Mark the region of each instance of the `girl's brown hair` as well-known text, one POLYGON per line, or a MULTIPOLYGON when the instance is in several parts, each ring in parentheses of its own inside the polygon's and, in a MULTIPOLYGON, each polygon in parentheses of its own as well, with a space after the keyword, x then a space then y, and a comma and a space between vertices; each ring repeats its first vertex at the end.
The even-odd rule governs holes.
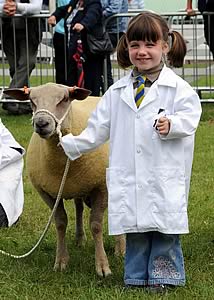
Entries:
POLYGON ((138 41, 142 40, 143 41, 156 42, 160 40, 167 42, 170 48, 167 54, 167 58, 169 65, 175 67, 179 67, 183 66, 184 57, 185 57, 187 49, 186 48, 186 44, 182 36, 179 32, 175 31, 170 31, 167 22, 160 15, 150 12, 145 11, 139 14, 130 20, 127 31, 120 39, 118 43, 117 50, 117 57, 118 63, 121 67, 125 69, 131 66, 132 64, 129 58, 128 47, 127 42, 130 42, 134 40, 138 41))

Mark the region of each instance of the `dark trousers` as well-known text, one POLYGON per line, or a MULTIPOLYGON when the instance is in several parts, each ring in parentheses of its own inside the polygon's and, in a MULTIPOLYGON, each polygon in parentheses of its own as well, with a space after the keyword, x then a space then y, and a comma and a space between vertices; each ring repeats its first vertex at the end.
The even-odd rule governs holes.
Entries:
POLYGON ((67 83, 67 51, 65 35, 57 32, 55 32, 53 38, 53 43, 55 51, 55 63, 56 79, 56 83, 66 85, 67 83))
MULTIPOLYGON (((214 15, 203 15, 204 23, 204 34, 206 41, 207 45, 208 44, 210 51, 212 54, 214 60, 214 30, 213 32, 214 24, 214 15)), ((214 0, 198 0, 198 8, 202 15, 204 11, 210 12, 214 12, 214 0)))
MULTIPOLYGON (((3 28, 3 42, 2 44, 3 50, 8 60, 11 80, 9 87, 12 88, 22 88, 25 86, 31 86, 29 81, 31 73, 35 66, 38 49, 39 42, 32 42, 29 38, 27 43, 25 28, 23 29, 15 30, 15 35, 13 35, 13 26, 7 26, 3 28)), ((13 114, 24 114, 33 112, 29 103, 3 103, 2 108, 13 114)))
MULTIPOLYGON (((84 86, 85 88, 90 90, 91 92, 91 96, 100 96, 100 94, 102 83, 102 79, 103 67, 104 59, 102 56, 98 56, 90 54, 88 54, 83 64, 84 78, 84 86)), ((77 64, 72 57, 68 57, 68 77, 67 84, 68 86, 72 86, 77 85, 78 77, 78 71, 77 64)))
MULTIPOLYGON (((204 33, 206 41, 213 56, 213 60, 214 58, 214 15, 203 15, 204 23, 204 33)), ((205 10, 210 12, 214 12, 214 0, 209 0, 207 3, 205 10)))
POLYGON ((103 69, 104 57, 96 55, 90 55, 89 57, 84 64, 84 72, 85 84, 85 88, 90 90, 92 91, 91 96, 100 96, 101 89, 102 83, 102 77, 103 69))
MULTIPOLYGON (((11 80, 9 87, 20 87, 29 86, 29 78, 31 73, 35 66, 36 58, 37 57, 38 45, 30 43, 26 44, 26 38, 25 29, 17 30, 14 38, 13 34, 8 32, 3 32, 3 49, 8 60, 10 68, 10 72, 11 80), (14 44, 15 41, 15 46, 14 44)), ((13 30, 12 26, 10 30, 13 30)))

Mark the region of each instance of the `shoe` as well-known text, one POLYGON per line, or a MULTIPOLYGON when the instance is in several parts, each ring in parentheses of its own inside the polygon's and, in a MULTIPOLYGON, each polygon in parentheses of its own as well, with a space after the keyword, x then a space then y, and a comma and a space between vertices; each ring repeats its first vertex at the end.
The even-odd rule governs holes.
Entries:
POLYGON ((162 284, 157 284, 155 285, 151 285, 147 287, 147 291, 152 294, 161 294, 167 292, 167 286, 162 284))

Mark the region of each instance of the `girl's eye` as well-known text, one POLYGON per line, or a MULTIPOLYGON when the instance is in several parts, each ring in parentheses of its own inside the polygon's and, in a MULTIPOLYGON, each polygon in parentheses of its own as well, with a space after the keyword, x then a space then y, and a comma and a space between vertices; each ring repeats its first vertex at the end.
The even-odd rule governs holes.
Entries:
POLYGON ((133 43, 128 46, 131 48, 137 48, 139 45, 135 43, 133 43))
POLYGON ((147 45, 145 46, 150 47, 154 47, 156 45, 154 43, 150 42, 145 44, 147 45))

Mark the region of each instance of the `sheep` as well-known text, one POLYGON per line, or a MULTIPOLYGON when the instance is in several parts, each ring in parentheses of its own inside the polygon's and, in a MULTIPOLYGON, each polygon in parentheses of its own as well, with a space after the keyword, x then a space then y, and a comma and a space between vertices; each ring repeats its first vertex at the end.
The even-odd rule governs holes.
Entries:
MULTIPOLYGON (((73 135, 77 135, 86 127, 87 119, 99 100, 99 97, 87 97, 90 91, 74 87, 70 88, 63 85, 52 83, 48 83, 37 87, 18 89, 5 89, 5 93, 17 99, 22 100, 30 99, 33 111, 33 126, 34 130, 27 151, 26 162, 26 166, 31 182, 47 205, 52 209, 54 205, 62 178, 67 158, 62 148, 58 146, 59 140, 57 133, 57 121, 64 117, 61 127, 62 135, 72 132, 73 135), (83 101, 72 101, 75 100, 82 100, 88 98, 83 101)), ((97 275, 105 277, 111 273, 108 261, 103 244, 102 225, 104 213, 107 206, 107 191, 105 177, 105 171, 108 164, 108 143, 94 151, 84 155, 74 161, 70 162, 70 166, 61 199, 55 214, 55 223, 57 234, 57 243, 54 270, 58 270, 63 271, 67 267, 69 260, 69 254, 67 248, 65 239, 67 223, 67 215, 64 208, 63 199, 74 199, 76 208, 76 242, 81 245, 85 238, 85 235, 82 222, 83 206, 83 201, 91 207, 90 216, 90 228, 95 244, 95 264, 97 275)), ((125 248, 125 241, 123 236, 116 236, 115 254, 124 254, 125 248)))

